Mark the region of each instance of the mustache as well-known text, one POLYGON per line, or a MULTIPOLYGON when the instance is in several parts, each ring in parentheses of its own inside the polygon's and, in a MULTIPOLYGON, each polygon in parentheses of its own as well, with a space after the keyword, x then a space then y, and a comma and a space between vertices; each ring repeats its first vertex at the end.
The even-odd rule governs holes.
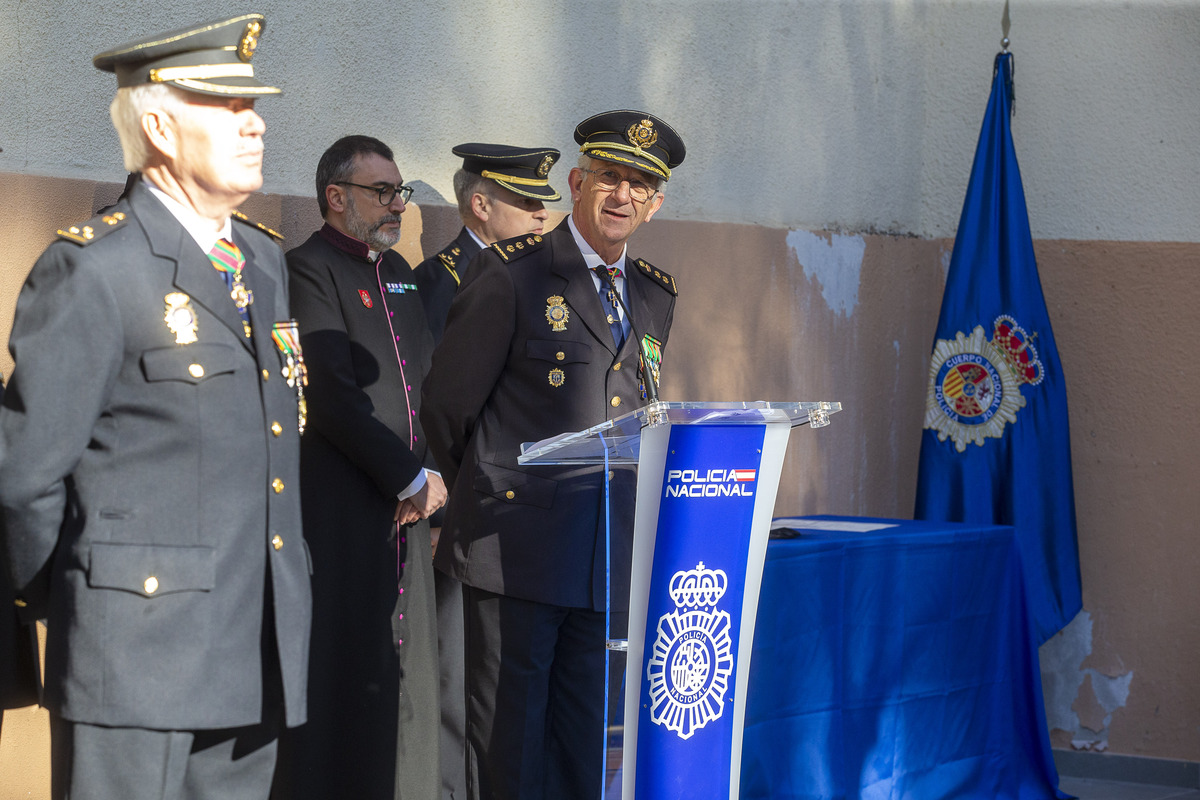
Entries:
POLYGON ((402 223, 402 219, 400 215, 390 214, 379 219, 372 227, 372 231, 379 230, 383 225, 394 223, 402 223))

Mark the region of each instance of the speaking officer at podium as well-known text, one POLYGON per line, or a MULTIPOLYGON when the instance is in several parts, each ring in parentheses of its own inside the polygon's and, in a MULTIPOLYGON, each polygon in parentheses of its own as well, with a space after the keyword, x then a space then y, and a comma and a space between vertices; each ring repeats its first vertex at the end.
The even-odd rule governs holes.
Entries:
MULTIPOLYGON (((583 156, 569 175, 572 215, 550 233, 503 240, 477 255, 453 303, 425 385, 422 415, 430 446, 452 489, 436 559, 438 566, 465 583, 467 642, 468 785, 473 798, 597 798, 602 784, 605 614, 604 470, 596 467, 523 467, 516 464, 521 444, 564 432, 583 429, 637 408, 643 401, 641 381, 655 375, 672 321, 676 294, 675 279, 644 261, 626 256, 626 242, 663 204, 661 185, 684 158, 684 143, 671 127, 649 113, 615 110, 586 119, 574 131, 583 156), (616 284, 632 314, 632 326, 593 267, 618 269, 616 284), (640 370, 637 339, 645 337, 653 363, 640 370)), ((614 469, 612 481, 613 606, 625 611, 636 485, 633 469, 614 469)))
POLYGON ((311 600, 309 561, 301 531, 299 492, 300 358, 289 316, 284 255, 272 237, 234 212, 262 184, 263 122, 254 109, 255 98, 280 92, 257 81, 250 63, 266 21, 255 13, 138 40, 95 57, 96 68, 116 73, 119 88, 111 109, 128 169, 143 175, 123 200, 90 220, 63 228, 34 266, 18 298, 10 345, 16 364, 0 416, 4 447, 0 483, 17 602, 30 617, 49 617, 44 701, 50 712, 52 795, 57 798, 231 798, 264 798, 270 786, 279 728, 304 722, 311 600))

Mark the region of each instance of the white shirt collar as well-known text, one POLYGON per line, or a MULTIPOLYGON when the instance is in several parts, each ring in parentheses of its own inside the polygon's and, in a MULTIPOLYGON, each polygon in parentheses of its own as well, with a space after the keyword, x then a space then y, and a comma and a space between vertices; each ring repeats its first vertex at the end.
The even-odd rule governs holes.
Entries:
POLYGON ((232 242, 232 231, 231 220, 227 217, 219 228, 215 228, 212 220, 201 216, 169 196, 150 180, 144 177, 143 181, 153 195, 161 201, 167 209, 185 229, 205 254, 209 252, 219 239, 224 238, 232 242))
POLYGON ((489 248, 489 245, 484 242, 477 234, 468 227, 464 226, 466 230, 470 236, 479 246, 481 250, 485 250, 489 248))

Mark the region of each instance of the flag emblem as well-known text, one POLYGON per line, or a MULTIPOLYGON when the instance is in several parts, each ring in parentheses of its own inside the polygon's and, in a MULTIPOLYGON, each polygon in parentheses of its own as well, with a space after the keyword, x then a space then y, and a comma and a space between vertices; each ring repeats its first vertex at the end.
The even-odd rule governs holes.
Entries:
POLYGON ((756 470, 752 469, 736 469, 732 471, 735 480, 739 482, 750 481, 754 481, 756 476, 756 470))

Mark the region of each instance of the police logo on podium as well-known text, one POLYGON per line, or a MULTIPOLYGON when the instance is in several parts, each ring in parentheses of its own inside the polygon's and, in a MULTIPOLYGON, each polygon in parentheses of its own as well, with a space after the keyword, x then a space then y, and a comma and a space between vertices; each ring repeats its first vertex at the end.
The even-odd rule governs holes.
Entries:
POLYGON ((729 583, 723 570, 706 570, 702 561, 694 570, 676 572, 670 581, 669 592, 677 610, 659 617, 657 637, 647 665, 651 721, 672 731, 685 740, 722 715, 733 664, 729 613, 715 609, 729 583))

